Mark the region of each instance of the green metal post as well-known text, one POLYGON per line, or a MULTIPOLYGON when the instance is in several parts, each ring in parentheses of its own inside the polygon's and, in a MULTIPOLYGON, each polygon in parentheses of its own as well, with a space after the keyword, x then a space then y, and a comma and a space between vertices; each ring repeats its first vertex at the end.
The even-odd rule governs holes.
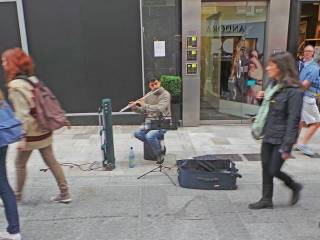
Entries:
POLYGON ((111 100, 109 99, 103 99, 102 102, 102 114, 103 114, 102 118, 103 124, 102 122, 103 130, 102 128, 103 133, 99 133, 104 135, 103 143, 101 147, 103 151, 104 154, 103 165, 107 170, 113 170, 115 167, 114 146, 113 139, 112 118, 112 109, 111 100))

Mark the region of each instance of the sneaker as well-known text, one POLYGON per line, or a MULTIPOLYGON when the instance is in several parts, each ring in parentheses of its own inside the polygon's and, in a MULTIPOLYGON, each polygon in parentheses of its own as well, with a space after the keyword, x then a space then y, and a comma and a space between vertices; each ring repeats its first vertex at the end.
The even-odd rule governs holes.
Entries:
POLYGON ((52 202, 61 203, 70 203, 72 200, 70 195, 68 194, 58 194, 57 196, 53 197, 50 199, 52 202))
POLYGON ((159 154, 161 155, 157 156, 157 159, 156 164, 162 164, 164 162, 164 158, 163 154, 159 154))
POLYGON ((300 151, 297 146, 294 146, 293 149, 293 151, 300 151))
POLYGON ((0 240, 19 240, 23 239, 21 238, 21 234, 20 233, 12 234, 11 234, 7 232, 1 232, 0 235, 0 240))
POLYGON ((311 156, 315 155, 314 154, 314 153, 307 145, 303 144, 298 144, 296 147, 296 148, 306 155, 311 156))

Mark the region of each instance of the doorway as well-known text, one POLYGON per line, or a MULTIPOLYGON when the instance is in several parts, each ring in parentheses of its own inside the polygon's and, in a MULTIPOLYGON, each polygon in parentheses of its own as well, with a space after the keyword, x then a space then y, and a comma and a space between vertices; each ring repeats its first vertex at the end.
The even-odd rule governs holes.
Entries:
POLYGON ((265 53, 265 33, 268 9, 268 5, 266 1, 214 1, 202 0, 201 5, 201 70, 200 77, 201 81, 200 86, 200 120, 243 120, 248 118, 248 115, 256 113, 257 105, 254 97, 258 90, 262 90, 263 82, 263 61, 265 53))

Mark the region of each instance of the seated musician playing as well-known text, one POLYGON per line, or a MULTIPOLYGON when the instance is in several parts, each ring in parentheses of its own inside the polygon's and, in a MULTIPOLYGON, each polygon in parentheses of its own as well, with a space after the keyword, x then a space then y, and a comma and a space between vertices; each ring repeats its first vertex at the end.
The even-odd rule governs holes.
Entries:
POLYGON ((164 160, 165 150, 162 139, 166 131, 165 129, 150 129, 152 120, 167 119, 171 117, 170 102, 171 97, 169 92, 164 89, 161 85, 160 81, 153 75, 149 74, 146 79, 148 82, 150 90, 151 90, 146 98, 137 101, 136 104, 131 107, 132 111, 145 115, 145 123, 141 126, 139 130, 134 133, 134 136, 138 139, 149 144, 155 156, 157 156, 157 164, 162 164, 164 160))

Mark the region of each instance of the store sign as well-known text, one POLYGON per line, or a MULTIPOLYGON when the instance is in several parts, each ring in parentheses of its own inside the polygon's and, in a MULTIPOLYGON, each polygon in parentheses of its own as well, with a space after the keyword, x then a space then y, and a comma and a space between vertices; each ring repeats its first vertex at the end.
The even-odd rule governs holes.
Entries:
POLYGON ((207 28, 207 32, 210 33, 244 33, 246 30, 246 26, 242 24, 237 24, 235 25, 208 25, 207 28))

